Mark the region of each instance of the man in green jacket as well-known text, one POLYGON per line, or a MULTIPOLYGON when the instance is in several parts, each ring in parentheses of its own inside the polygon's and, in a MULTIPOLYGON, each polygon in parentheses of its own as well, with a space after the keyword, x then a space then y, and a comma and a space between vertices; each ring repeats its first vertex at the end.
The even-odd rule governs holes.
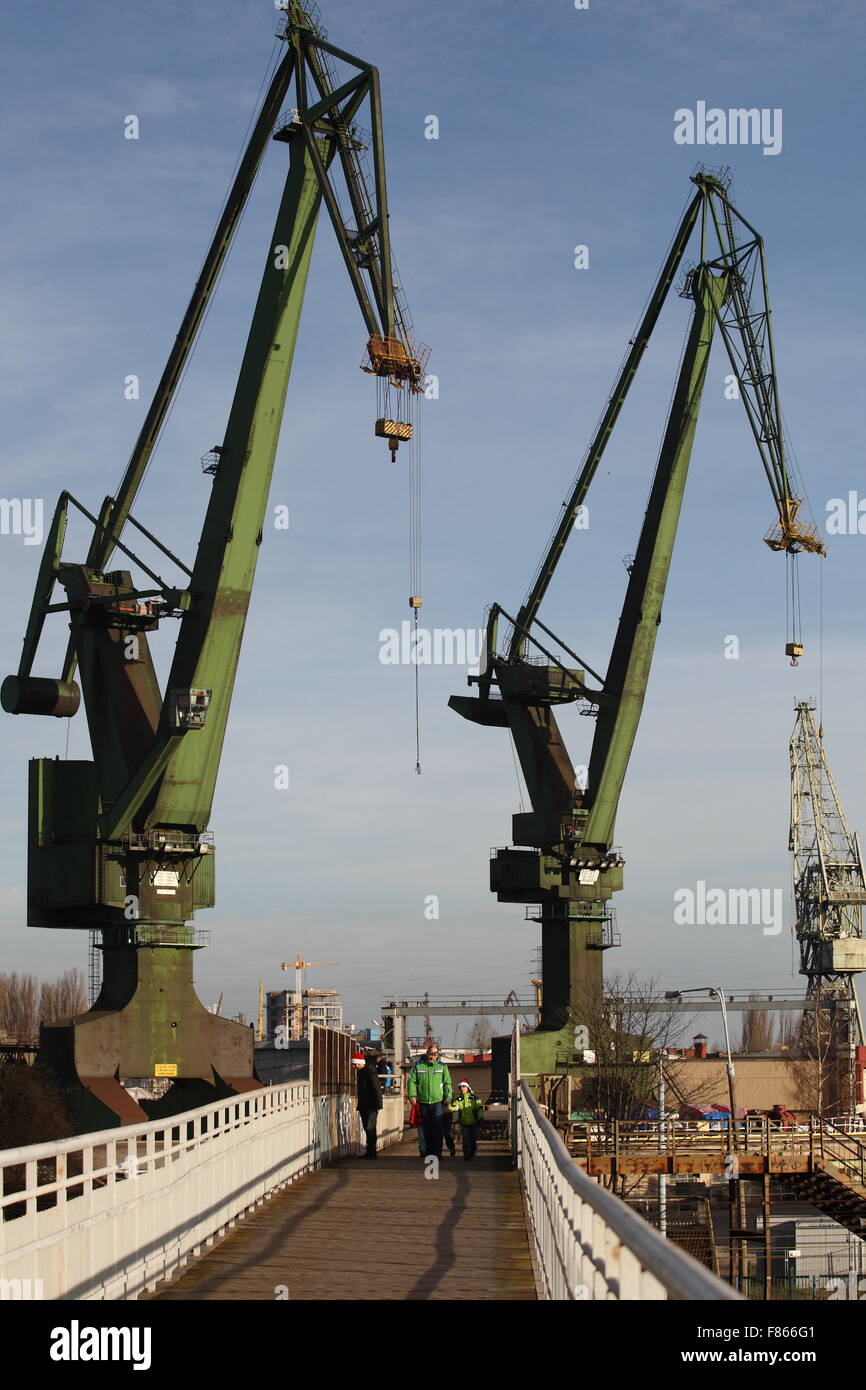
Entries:
POLYGON ((442 1152, 444 1107, 450 1104, 452 1097, 452 1084, 449 1070, 439 1059, 439 1048, 432 1042, 427 1049, 425 1058, 418 1061, 410 1072, 407 1090, 410 1100, 417 1099, 421 1110, 425 1147, 424 1157, 434 1156, 441 1160, 442 1152))

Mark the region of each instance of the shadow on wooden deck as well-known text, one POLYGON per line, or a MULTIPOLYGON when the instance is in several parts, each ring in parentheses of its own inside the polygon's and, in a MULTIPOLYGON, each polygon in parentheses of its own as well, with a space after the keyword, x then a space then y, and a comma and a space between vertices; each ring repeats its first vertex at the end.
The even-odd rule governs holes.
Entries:
POLYGON ((436 1180, 426 1176, 414 1133, 373 1160, 345 1159, 300 1179, 243 1221, 229 1235, 150 1297, 159 1300, 489 1300, 535 1300, 536 1294, 519 1181, 504 1143, 483 1141, 473 1162, 444 1157, 436 1180))

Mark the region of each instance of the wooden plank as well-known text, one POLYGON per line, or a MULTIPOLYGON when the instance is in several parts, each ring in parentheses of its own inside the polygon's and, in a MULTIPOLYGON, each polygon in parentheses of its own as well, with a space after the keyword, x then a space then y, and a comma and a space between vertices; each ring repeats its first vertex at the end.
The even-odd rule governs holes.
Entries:
POLYGON ((536 1300, 536 1293, 519 1181, 502 1141, 483 1141, 472 1163, 444 1158, 437 1179, 426 1178, 414 1133, 370 1162, 350 1158, 301 1178, 266 1202, 153 1297, 160 1300, 276 1300, 282 1288, 293 1301, 376 1300, 536 1300))

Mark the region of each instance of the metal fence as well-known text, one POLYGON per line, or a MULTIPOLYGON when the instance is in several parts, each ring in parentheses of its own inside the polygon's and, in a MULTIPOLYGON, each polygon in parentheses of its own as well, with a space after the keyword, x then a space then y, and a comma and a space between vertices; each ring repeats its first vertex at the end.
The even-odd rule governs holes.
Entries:
POLYGON ((563 1141, 519 1076, 519 1033, 515 1030, 512 1052, 512 1147, 522 1180, 529 1227, 543 1296, 550 1300, 740 1300, 738 1294, 690 1256, 664 1239, 659 1233, 620 1200, 585 1174, 568 1152, 563 1141))
POLYGON ((663 1122, 614 1120, 571 1123, 567 1140, 569 1151, 589 1164, 610 1156, 618 1168, 630 1159, 665 1152, 675 1165, 678 1158, 690 1161, 701 1155, 706 1159, 706 1171, 724 1169, 726 1158, 734 1152, 768 1157, 772 1172, 812 1170, 827 1159, 843 1170, 847 1177, 866 1188, 866 1135, 858 1118, 855 1124, 811 1118, 806 1124, 776 1125, 766 1117, 752 1117, 734 1122, 728 1114, 699 1121, 667 1120, 663 1122))
MULTIPOLYGON (((769 1294, 770 1301, 829 1301, 859 1299, 862 1295, 855 1289, 852 1294, 849 1282, 844 1276, 827 1276, 805 1275, 780 1278, 774 1277, 771 1283, 769 1294)), ((768 1301, 763 1276, 746 1275, 741 1277, 741 1283, 746 1297, 751 1300, 768 1301)))
POLYGON ((351 1062, 354 1046, 351 1037, 346 1033, 320 1025, 313 1025, 310 1031, 310 1071, 312 1083, 312 1093, 314 1097, 330 1095, 354 1094, 356 1089, 356 1074, 351 1062))
MULTIPOLYGON (((354 1108, 354 1094, 311 1098, 309 1082, 267 1087, 171 1118, 0 1152, 0 1289, 3 1297, 36 1297, 48 1300, 135 1299, 173 1274, 283 1186, 339 1153, 358 1151, 362 1131, 354 1108)), ((393 1142, 402 1129, 402 1100, 387 1099, 381 1125, 381 1143, 393 1142)))

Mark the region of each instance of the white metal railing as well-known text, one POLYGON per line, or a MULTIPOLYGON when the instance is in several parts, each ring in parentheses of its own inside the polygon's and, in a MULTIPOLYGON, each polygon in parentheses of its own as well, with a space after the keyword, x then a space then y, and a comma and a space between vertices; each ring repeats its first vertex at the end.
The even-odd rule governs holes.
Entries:
MULTIPOLYGON (((361 1139, 360 1124, 348 1097, 325 1097, 331 1108, 311 1099, 309 1082, 266 1087, 176 1116, 0 1153, 0 1291, 3 1297, 29 1296, 47 1299, 134 1299, 171 1275, 255 1207, 303 1173, 348 1151, 361 1139)), ((382 1144, 393 1142, 402 1129, 402 1100, 386 1098, 380 1128, 382 1144)))
POLYGON ((690 1256, 666 1240, 625 1203, 587 1176, 570 1156, 559 1134, 542 1112, 523 1080, 516 1083, 512 1095, 512 1140, 524 1190, 530 1237, 533 1243, 544 1298, 552 1300, 737 1300, 740 1296, 690 1256))

